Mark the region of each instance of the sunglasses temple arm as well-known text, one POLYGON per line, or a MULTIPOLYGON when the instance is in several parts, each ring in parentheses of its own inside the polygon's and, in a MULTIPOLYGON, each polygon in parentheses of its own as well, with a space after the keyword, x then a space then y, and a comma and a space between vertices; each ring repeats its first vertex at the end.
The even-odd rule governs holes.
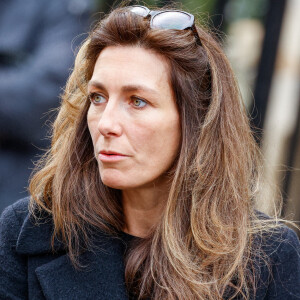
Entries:
POLYGON ((203 46, 202 42, 201 41, 195 25, 194 23, 193 26, 192 25, 191 29, 196 39, 196 41, 199 46, 203 46))

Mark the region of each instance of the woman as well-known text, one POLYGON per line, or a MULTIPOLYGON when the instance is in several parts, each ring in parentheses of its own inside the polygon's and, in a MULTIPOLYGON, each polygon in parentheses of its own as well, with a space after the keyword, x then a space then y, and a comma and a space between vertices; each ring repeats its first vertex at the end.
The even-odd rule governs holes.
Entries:
POLYGON ((299 285, 300 273, 299 242, 294 232, 263 215, 256 212, 254 206, 260 181, 260 160, 233 74, 226 58, 215 39, 202 27, 194 25, 193 16, 184 12, 168 11, 149 11, 146 7, 133 6, 114 10, 95 27, 77 55, 74 70, 69 79, 58 116, 53 128, 52 147, 41 161, 39 168, 30 183, 30 211, 27 210, 28 199, 23 199, 7 209, 1 218, 1 297, 7 299, 249 299, 296 299, 300 296, 299 285))

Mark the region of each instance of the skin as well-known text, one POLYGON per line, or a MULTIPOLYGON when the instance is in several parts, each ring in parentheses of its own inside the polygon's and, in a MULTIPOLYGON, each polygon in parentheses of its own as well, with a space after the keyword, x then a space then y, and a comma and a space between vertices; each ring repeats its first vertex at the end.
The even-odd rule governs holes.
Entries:
POLYGON ((169 80, 169 66, 164 57, 150 50, 132 46, 112 46, 104 49, 100 54, 96 62, 93 74, 88 86, 91 103, 87 116, 88 126, 93 142, 95 157, 98 163, 100 175, 103 183, 109 187, 122 190, 122 201, 126 224, 124 231, 135 236, 145 237, 160 218, 162 211, 167 199, 170 186, 170 179, 167 174, 178 153, 181 140, 180 117, 169 80), (109 153, 110 151, 117 152, 118 154, 109 153))

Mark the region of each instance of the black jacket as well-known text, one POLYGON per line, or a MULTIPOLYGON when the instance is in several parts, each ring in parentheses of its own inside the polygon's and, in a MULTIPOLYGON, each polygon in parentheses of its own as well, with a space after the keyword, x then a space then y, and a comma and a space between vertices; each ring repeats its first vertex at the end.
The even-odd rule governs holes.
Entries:
MULTIPOLYGON (((44 218, 40 225, 34 225, 28 214, 28 197, 8 207, 1 216, 0 223, 0 299, 51 299, 55 300, 64 299, 90 299, 117 300, 128 299, 124 281, 124 269, 123 256, 125 249, 125 244, 122 239, 111 237, 100 232, 96 238, 98 242, 96 250, 88 251, 81 255, 81 262, 87 266, 79 270, 74 269, 63 246, 59 241, 55 240, 55 254, 51 249, 51 236, 53 228, 51 218, 44 218)), ((270 256, 272 264, 272 275, 262 261, 260 268, 260 281, 256 299, 284 300, 289 299, 300 299, 300 250, 299 241, 294 232, 285 226, 280 232, 280 236, 276 233, 263 242, 266 253, 270 256)))

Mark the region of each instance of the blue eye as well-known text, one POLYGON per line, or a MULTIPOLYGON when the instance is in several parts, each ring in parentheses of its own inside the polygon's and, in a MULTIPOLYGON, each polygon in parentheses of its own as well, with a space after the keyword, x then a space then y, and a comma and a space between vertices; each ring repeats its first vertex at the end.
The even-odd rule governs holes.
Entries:
POLYGON ((147 104, 147 102, 139 98, 135 97, 134 97, 132 101, 133 106, 138 108, 142 108, 146 106, 147 104))
POLYGON ((91 93, 89 96, 90 101, 94 103, 95 104, 105 103, 106 102, 106 98, 100 94, 96 93, 91 93))

